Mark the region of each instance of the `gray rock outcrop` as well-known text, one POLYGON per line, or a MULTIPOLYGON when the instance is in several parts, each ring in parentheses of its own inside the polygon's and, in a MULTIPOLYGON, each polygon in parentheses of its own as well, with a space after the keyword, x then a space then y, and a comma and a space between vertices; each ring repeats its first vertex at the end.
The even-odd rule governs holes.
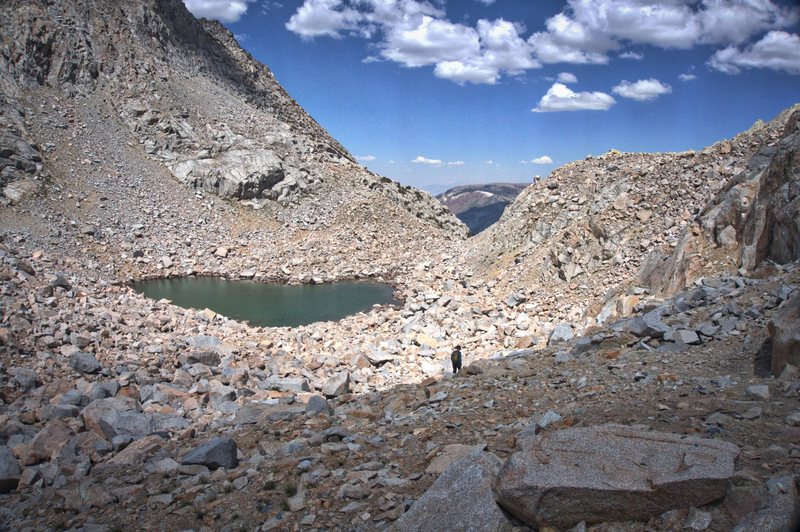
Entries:
POLYGON ((148 435, 152 430, 151 420, 147 415, 141 412, 141 408, 137 401, 131 398, 119 396, 111 398, 99 399, 90 403, 81 413, 87 428, 99 436, 111 441, 117 436, 127 436, 138 439, 148 435))
POLYGON ((215 437, 188 452, 181 460, 181 464, 192 464, 203 465, 211 469, 217 469, 221 467, 228 469, 233 469, 238 465, 237 452, 237 447, 235 441, 229 437, 215 437))
POLYGON ((745 169, 733 177, 699 214, 696 221, 685 228, 672 254, 658 267, 652 261, 642 272, 642 277, 648 279, 652 291, 671 295, 701 275, 702 257, 715 248, 727 249, 735 258, 736 265, 747 270, 754 270, 768 259, 780 265, 800 259, 800 158, 797 154, 800 149, 800 111, 795 107, 782 113, 784 128, 779 142, 762 146, 749 160, 745 169))
POLYGON ((521 440, 518 444, 522 449, 508 460, 498 475, 495 490, 498 503, 515 516, 530 526, 568 528, 584 521, 588 523, 611 521, 645 520, 671 509, 703 505, 720 498, 724 495, 734 471, 734 461, 739 452, 736 446, 725 442, 673 434, 647 431, 618 425, 607 425, 585 428, 572 428, 521 440))

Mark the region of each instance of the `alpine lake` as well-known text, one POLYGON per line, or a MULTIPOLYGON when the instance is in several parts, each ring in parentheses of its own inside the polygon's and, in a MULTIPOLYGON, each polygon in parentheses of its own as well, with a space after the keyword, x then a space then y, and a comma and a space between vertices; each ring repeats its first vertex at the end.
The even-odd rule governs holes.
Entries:
POLYGON ((129 284, 132 289, 154 300, 167 299, 177 306, 201 310, 207 308, 221 315, 256 326, 269 327, 294 327, 321 321, 336 321, 359 312, 370 310, 375 305, 397 305, 401 303, 394 296, 395 288, 388 284, 372 281, 345 281, 323 284, 268 284, 247 280, 230 280, 213 277, 183 277, 140 281, 129 284))

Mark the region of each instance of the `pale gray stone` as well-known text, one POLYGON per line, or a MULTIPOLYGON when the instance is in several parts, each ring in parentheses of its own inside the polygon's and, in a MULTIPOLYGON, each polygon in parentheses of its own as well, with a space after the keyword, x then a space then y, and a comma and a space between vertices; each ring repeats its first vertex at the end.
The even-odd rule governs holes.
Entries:
POLYGON ((782 532, 797 529, 800 506, 796 484, 792 476, 772 477, 767 482, 769 497, 768 503, 766 507, 746 517, 734 528, 732 532, 747 532, 756 530, 760 532, 782 532))
POLYGON ((475 450, 460 460, 450 464, 425 493, 388 530, 395 532, 483 531, 510 531, 513 525, 495 502, 492 492, 492 485, 502 461, 493 454, 475 450))
POLYGON ((675 434, 645 431, 615 424, 593 427, 570 428, 517 441, 521 450, 508 460, 498 476, 495 489, 497 501, 511 513, 530 526, 568 528, 582 521, 591 522, 645 520, 671 509, 703 505, 723 497, 734 471, 734 461, 738 454, 738 448, 730 443, 675 434))
POLYGON ((563 323, 565 324, 559 324, 552 332, 549 338, 549 343, 563 342, 568 341, 574 338, 574 332, 572 326, 569 324, 563 323))
POLYGON ((252 424, 261 423, 269 421, 275 421, 291 419, 305 412, 305 407, 301 405, 269 404, 257 403, 248 403, 240 408, 237 412, 233 422, 237 424, 252 424))
POLYGON ((310 391, 310 388, 307 379, 300 377, 285 377, 271 376, 266 379, 258 382, 258 386, 263 389, 297 393, 310 391))
POLYGON ((322 393, 327 397, 336 397, 349 391, 349 379, 350 377, 349 372, 345 371, 331 378, 325 383, 322 389, 322 393))
POLYGON ((149 434, 152 430, 150 418, 141 412, 138 402, 131 398, 122 396, 92 401, 81 413, 87 428, 110 441, 119 436, 129 436, 136 440, 149 434))
POLYGON ((643 315, 619 322, 613 325, 612 328, 619 331, 628 331, 637 336, 642 337, 648 336, 656 338, 660 338, 666 333, 672 331, 670 327, 660 321, 662 312, 659 308, 643 315))
POLYGON ((746 396, 750 398, 758 399, 763 400, 768 400, 770 397, 770 393, 768 385, 750 385, 746 390, 746 396))

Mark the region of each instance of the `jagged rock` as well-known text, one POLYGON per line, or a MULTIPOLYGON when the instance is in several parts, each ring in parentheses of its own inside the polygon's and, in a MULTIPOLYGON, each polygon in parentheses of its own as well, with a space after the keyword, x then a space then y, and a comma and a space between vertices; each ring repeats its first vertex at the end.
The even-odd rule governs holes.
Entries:
POLYGON ((510 307, 515 307, 527 301, 527 297, 522 294, 518 293, 511 293, 506 300, 506 304, 510 307))
POLYGON ((24 465, 33 465, 50 459, 66 445, 75 432, 62 420, 52 420, 45 425, 35 436, 28 446, 28 450, 23 460, 24 465))
POLYGON ((267 379, 259 382, 258 386, 263 389, 298 393, 311 391, 308 380, 302 377, 283 377, 271 376, 267 379))
POLYGON ((397 357, 389 353, 382 351, 374 351, 376 352, 371 352, 366 355, 367 360, 374 366, 379 367, 389 362, 394 361, 397 357))
POLYGON ((788 363, 795 366, 800 365, 800 296, 796 295, 782 306, 767 326, 771 339, 772 350, 771 355, 771 368, 773 375, 779 376, 788 363))
POLYGON ((643 337, 648 336, 658 338, 662 337, 665 333, 672 332, 672 329, 661 321, 661 310, 656 310, 630 319, 615 323, 612 328, 619 331, 628 331, 639 337, 643 337))
POLYGON ((309 399, 305 409, 305 414, 316 415, 323 413, 329 415, 333 415, 333 410, 328 402, 323 396, 313 395, 309 399))
POLYGON ((38 186, 36 182, 30 179, 22 178, 11 182, 4 187, 3 188, 3 196, 13 203, 18 203, 35 192, 38 186))
POLYGON ((324 385, 322 389, 322 394, 327 397, 336 397, 348 392, 349 391, 350 373, 345 371, 329 379, 324 385))
POLYGON ((746 396, 750 398, 758 399, 763 400, 768 400, 770 397, 770 393, 768 385, 751 385, 746 390, 746 396))
POLYGON ((461 444, 450 444, 442 447, 438 454, 433 458, 424 472, 438 475, 442 473, 453 463, 461 459, 475 451, 479 452, 485 450, 486 444, 471 445, 461 444))
POLYGON ((70 356, 70 366, 77 371, 84 373, 89 373, 89 374, 98 372, 102 367, 98 360, 93 355, 80 351, 79 351, 70 356))
POLYGON ((19 483, 21 475, 19 464, 11 449, 4 445, 0 445, 0 494, 8 493, 10 491, 16 489, 19 483))
POLYGON ((80 412, 80 408, 75 405, 56 404, 56 405, 49 404, 42 407, 40 415, 41 415, 42 420, 48 421, 52 419, 65 419, 74 418, 78 416, 80 412))
POLYGON ((190 451, 181 459, 181 464, 187 465, 196 464, 203 465, 213 470, 222 467, 226 469, 233 469, 238 465, 237 452, 237 447, 235 441, 229 437, 215 437, 190 451))
POLYGON ((81 413, 87 429, 110 441, 119 436, 129 436, 136 440, 152 433, 152 424, 149 416, 141 412, 139 404, 135 399, 120 396, 103 399, 98 399, 91 402, 81 413))
MULTIPOLYGON (((800 160, 797 155, 800 145, 800 111, 795 111, 785 125, 784 134, 775 153, 767 147, 762 148, 762 156, 765 160, 762 164, 764 169, 759 177, 757 196, 749 207, 745 223, 742 228, 743 238, 741 256, 741 265, 747 269, 753 269, 768 258, 779 264, 785 264, 800 259, 800 204, 797 200, 800 180, 800 160)), ((748 166, 755 167, 760 162, 760 158, 756 155, 748 166)))
POLYGON ((523 450, 513 455, 500 471, 495 488, 498 503, 529 526, 568 528, 582 521, 589 523, 609 521, 644 520, 670 509, 704 505, 722 497, 733 474, 734 459, 738 456, 738 448, 729 443, 674 434, 654 432, 616 425, 566 429, 544 435, 528 438, 518 443, 523 450))
POLYGON ((572 326, 569 324, 560 324, 554 329, 550 335, 548 344, 559 342, 565 342, 571 340, 574 336, 574 332, 572 326))
POLYGON ((73 489, 64 490, 62 493, 64 498, 64 508, 69 510, 78 511, 89 508, 100 508, 117 502, 117 497, 113 494, 105 487, 87 479, 80 482, 79 486, 73 489))
POLYGON ((677 343, 691 345, 697 345, 701 343, 699 336, 695 331, 680 329, 679 330, 669 331, 665 332, 663 336, 666 341, 671 341, 677 343))
POLYGON ((502 461, 493 454, 475 450, 460 460, 450 465, 412 507, 388 529, 393 532, 410 531, 475 530, 490 531, 510 531, 513 525, 495 503, 492 491, 492 486, 502 461))

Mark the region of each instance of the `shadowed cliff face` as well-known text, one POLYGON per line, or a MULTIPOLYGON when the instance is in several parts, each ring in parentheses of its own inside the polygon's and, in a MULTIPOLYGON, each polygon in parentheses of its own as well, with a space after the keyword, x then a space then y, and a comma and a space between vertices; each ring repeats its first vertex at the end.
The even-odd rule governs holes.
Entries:
POLYGON ((800 257, 800 109, 781 117, 782 132, 777 142, 762 145, 748 162, 745 169, 730 179, 723 189, 715 196, 682 234, 673 252, 660 263, 658 257, 652 257, 640 275, 654 291, 671 295, 704 274, 704 262, 713 255, 730 257, 730 265, 752 271, 768 260, 778 264, 789 264, 800 257))

